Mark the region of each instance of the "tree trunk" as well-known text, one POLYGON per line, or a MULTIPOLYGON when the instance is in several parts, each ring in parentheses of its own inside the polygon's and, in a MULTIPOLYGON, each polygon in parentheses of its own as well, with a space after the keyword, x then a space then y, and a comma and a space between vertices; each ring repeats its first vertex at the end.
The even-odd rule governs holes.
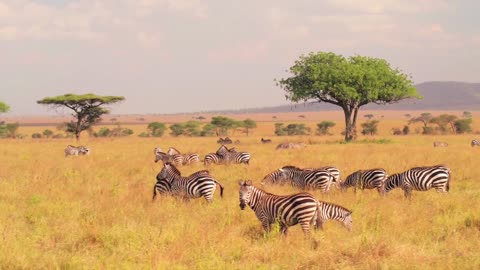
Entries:
POLYGON ((358 111, 359 107, 349 107, 345 106, 343 108, 345 116, 345 122, 346 126, 345 133, 345 141, 350 142, 348 141, 356 140, 357 135, 356 134, 356 123, 358 111))

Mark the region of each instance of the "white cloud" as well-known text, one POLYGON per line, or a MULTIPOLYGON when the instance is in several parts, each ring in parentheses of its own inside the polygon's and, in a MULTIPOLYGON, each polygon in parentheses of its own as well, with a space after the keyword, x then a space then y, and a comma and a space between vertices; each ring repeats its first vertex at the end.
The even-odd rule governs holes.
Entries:
POLYGON ((447 1, 443 0, 328 0, 328 3, 333 7, 351 11, 369 13, 374 13, 376 14, 389 12, 396 13, 412 13, 427 12, 444 9, 448 7, 447 1))

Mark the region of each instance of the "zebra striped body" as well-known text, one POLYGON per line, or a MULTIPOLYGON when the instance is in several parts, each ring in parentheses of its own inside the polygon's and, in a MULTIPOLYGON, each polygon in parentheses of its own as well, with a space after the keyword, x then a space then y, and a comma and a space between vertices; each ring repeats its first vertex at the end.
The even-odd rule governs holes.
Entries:
POLYGON ((350 231, 353 225, 353 220, 351 215, 352 213, 351 211, 341 206, 335 204, 319 201, 319 208, 317 214, 317 219, 316 224, 318 228, 323 229, 323 223, 328 220, 335 220, 343 224, 342 225, 350 231))
POLYGON ((287 233, 288 227, 300 224, 304 233, 308 235, 310 228, 310 224, 314 225, 316 223, 318 202, 310 193, 300 193, 284 196, 275 195, 266 192, 253 186, 250 180, 244 182, 240 182, 240 207, 243 211, 247 205, 253 210, 260 221, 264 230, 268 233, 271 229, 271 225, 278 221, 280 224, 281 233, 287 233))
POLYGON ((386 193, 395 188, 399 187, 403 189, 405 197, 410 198, 412 190, 422 191, 426 191, 434 187, 439 192, 445 193, 449 191, 450 173, 450 169, 442 165, 436 165, 438 166, 422 167, 416 167, 401 173, 392 175, 387 178, 384 185, 386 193))
POLYGON ((168 162, 173 163, 178 166, 183 165, 187 165, 191 164, 195 162, 199 162, 200 160, 199 155, 197 154, 176 154, 170 155, 166 153, 161 152, 157 152, 155 162, 157 162, 161 160, 164 164, 168 162))
POLYGON ((306 168, 303 170, 325 170, 329 172, 331 174, 333 178, 332 182, 337 183, 338 183, 341 181, 340 176, 340 171, 338 168, 330 166, 322 166, 324 167, 314 168, 306 168))
POLYGON ((477 146, 480 147, 480 140, 473 139, 471 142, 471 146, 473 147, 477 146))
POLYGON ((362 189, 360 190, 367 189, 371 189, 376 188, 380 195, 384 195, 384 183, 388 175, 384 169, 378 168, 379 169, 360 170, 350 174, 343 183, 342 181, 340 185, 343 191, 349 188, 353 186, 355 193, 357 188, 362 189))
POLYGON ((250 158, 250 154, 246 152, 239 152, 234 148, 229 149, 224 145, 222 145, 217 151, 216 153, 210 153, 206 155, 204 159, 204 163, 205 165, 214 164, 231 164, 229 163, 239 164, 243 163, 248 165, 249 163, 250 158))
POLYGON ((327 170, 323 169, 308 169, 304 170, 293 166, 285 166, 280 169, 273 172, 264 177, 264 183, 274 183, 283 184, 289 182, 293 186, 302 189, 319 189, 325 193, 329 191, 330 187, 333 182, 334 178, 327 170))
POLYGON ((76 146, 69 145, 64 149, 65 157, 66 157, 70 155, 76 156, 81 155, 89 155, 90 151, 88 147, 82 146, 74 147, 76 146))
POLYGON ((223 197, 223 186, 210 175, 208 171, 205 170, 197 172, 187 177, 182 177, 177 168, 172 163, 165 163, 161 171, 157 176, 157 183, 155 184, 153 198, 154 200, 157 192, 162 193, 168 192, 176 196, 180 196, 186 199, 204 197, 208 203, 212 203, 217 184, 220 188, 220 196, 223 197))
POLYGON ((448 147, 448 143, 439 141, 434 141, 433 144, 434 147, 448 147))

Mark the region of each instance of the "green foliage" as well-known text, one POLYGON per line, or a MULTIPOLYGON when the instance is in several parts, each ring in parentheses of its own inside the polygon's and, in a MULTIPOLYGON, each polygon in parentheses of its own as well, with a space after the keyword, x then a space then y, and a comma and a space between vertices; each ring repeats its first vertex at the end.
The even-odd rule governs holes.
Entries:
POLYGON ((109 128, 103 127, 97 132, 92 134, 94 135, 92 136, 99 137, 123 137, 131 135, 134 133, 133 130, 126 128, 122 128, 119 124, 117 127, 110 130, 109 128))
POLYGON ((45 137, 49 138, 53 135, 53 131, 49 130, 50 129, 45 129, 42 133, 45 137))
POLYGON ((410 119, 409 124, 418 122, 422 122, 425 128, 426 127, 427 127, 433 117, 431 113, 422 113, 420 116, 410 119))
POLYGON ((432 127, 428 126, 424 126, 423 128, 422 126, 422 134, 426 135, 430 135, 435 134, 435 129, 432 127))
POLYGON ((42 138, 42 134, 38 133, 34 133, 30 136, 34 139, 37 139, 42 138))
POLYGON ((152 122, 148 124, 147 128, 150 132, 150 135, 154 137, 159 137, 163 136, 164 132, 166 129, 166 128, 165 124, 158 122, 152 122))
POLYGON ((446 114, 442 114, 434 118, 430 119, 430 123, 437 124, 438 126, 438 130, 443 133, 446 133, 449 129, 453 133, 455 133, 455 128, 454 123, 458 118, 457 116, 453 115, 446 114))
POLYGON ((275 126, 275 133, 277 136, 296 135, 308 135, 310 132, 310 128, 306 127, 305 124, 289 124, 285 127, 283 123, 276 123, 275 126))
POLYGON ((146 132, 142 132, 137 136, 140 137, 150 137, 150 134, 146 132))
POLYGON ((378 130, 378 125, 379 121, 377 120, 370 120, 361 124, 362 130, 362 134, 365 135, 373 135, 377 134, 378 130))
POLYGON ((9 105, 8 105, 5 103, 1 101, 0 102, 0 113, 5 113, 9 111, 10 109, 9 105))
POLYGON ((212 117, 211 124, 216 127, 216 135, 221 136, 227 136, 228 134, 228 130, 236 128, 242 125, 237 121, 233 119, 221 116, 215 116, 217 117, 212 117))
POLYGON ((216 134, 216 126, 210 123, 209 123, 205 125, 204 125, 200 135, 203 136, 215 136, 216 134))
POLYGON ((257 125, 255 121, 251 119, 245 119, 242 123, 242 125, 245 129, 245 133, 246 133, 248 137, 249 134, 249 130, 257 127, 257 125))
POLYGON ((468 133, 472 131, 471 124, 472 124, 472 120, 471 118, 467 118, 465 119, 459 119, 454 122, 454 126, 457 134, 458 133, 459 134, 468 133))
POLYGON ((355 125, 358 111, 360 107, 370 103, 385 104, 396 102, 405 98, 420 98, 410 78, 398 69, 392 69, 386 60, 356 55, 348 58, 332 53, 319 52, 301 56, 289 70, 292 76, 278 81, 278 85, 286 92, 286 98, 294 102, 305 101, 312 99, 322 102, 330 103, 340 107, 345 111, 346 129, 345 140, 350 141, 356 137, 355 125))
POLYGON ((19 124, 17 123, 7 123, 9 124, 0 125, 0 138, 21 138, 24 136, 17 133, 19 127, 19 124))
POLYGON ((322 122, 317 124, 317 134, 320 135, 332 135, 329 132, 329 128, 333 127, 337 124, 331 121, 322 121, 322 122))
POLYGON ((408 135, 410 133, 410 129, 408 125, 405 125, 403 129, 402 130, 402 131, 404 135, 408 135))
POLYGON ((69 94, 52 97, 47 97, 36 102, 39 104, 47 105, 55 107, 65 107, 75 112, 71 115, 76 119, 66 124, 66 131, 75 134, 78 141, 81 131, 87 130, 100 121, 102 115, 109 113, 108 110, 101 107, 103 105, 116 103, 124 100, 125 98, 121 96, 99 96, 91 93, 81 95, 69 94))
POLYGON ((173 136, 178 136, 182 135, 190 137, 196 136, 200 136, 201 135, 201 131, 199 130, 201 123, 200 123, 196 121, 187 121, 189 122, 181 123, 176 123, 170 126, 171 133, 169 133, 173 136))

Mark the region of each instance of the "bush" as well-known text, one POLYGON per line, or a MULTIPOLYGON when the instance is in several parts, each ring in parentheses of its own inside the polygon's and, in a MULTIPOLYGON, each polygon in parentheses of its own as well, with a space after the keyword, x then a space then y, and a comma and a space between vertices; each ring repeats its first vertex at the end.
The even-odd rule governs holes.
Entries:
POLYGON ((50 129, 45 129, 42 134, 46 137, 48 138, 52 136, 53 135, 53 131, 49 130, 50 129))
POLYGON ((336 124, 334 122, 328 121, 322 121, 322 122, 317 124, 317 132, 315 132, 319 135, 331 135, 333 134, 329 133, 329 128, 334 127, 336 124))
POLYGON ((361 124, 362 130, 362 134, 365 135, 376 135, 378 131, 378 125, 379 121, 377 120, 370 120, 366 122, 361 124))
POLYGON ((435 134, 435 131, 433 127, 426 126, 422 127, 423 129, 422 134, 426 135, 430 135, 435 134))
POLYGON ((402 131, 404 135, 408 135, 410 131, 410 129, 408 125, 406 125, 402 130, 402 131))
POLYGON ((159 137, 163 136, 164 132, 166 129, 166 128, 165 124, 158 122, 152 122, 148 124, 147 128, 150 132, 150 135, 154 137, 159 137))
POLYGON ((306 127, 305 124, 290 124, 285 127, 283 123, 276 123, 275 126, 275 133, 277 136, 292 135, 308 135, 310 132, 310 128, 306 127))
POLYGON ((456 133, 460 134, 467 133, 471 132, 472 130, 471 126, 472 120, 471 118, 466 118, 464 119, 460 119, 454 122, 454 126, 456 131, 456 133))
POLYGON ((42 134, 38 133, 34 133, 30 136, 34 139, 37 139, 42 138, 42 134))

